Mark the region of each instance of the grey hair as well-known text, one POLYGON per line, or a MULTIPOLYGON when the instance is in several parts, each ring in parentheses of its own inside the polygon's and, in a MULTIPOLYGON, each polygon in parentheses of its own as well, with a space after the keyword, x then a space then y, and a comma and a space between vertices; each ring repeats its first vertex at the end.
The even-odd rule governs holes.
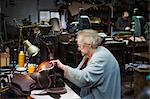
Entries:
POLYGON ((90 44, 93 48, 97 48, 101 43, 102 42, 102 38, 98 35, 98 32, 92 29, 86 29, 79 31, 77 34, 77 38, 81 36, 82 38, 82 43, 86 44, 90 44))

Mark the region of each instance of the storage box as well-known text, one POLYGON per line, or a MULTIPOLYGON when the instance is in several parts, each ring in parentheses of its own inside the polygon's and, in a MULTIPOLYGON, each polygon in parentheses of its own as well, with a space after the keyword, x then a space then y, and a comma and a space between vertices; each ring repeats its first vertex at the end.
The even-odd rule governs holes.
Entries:
POLYGON ((2 53, 0 53, 0 67, 9 66, 10 62, 10 60, 9 49, 6 49, 6 52, 2 53))

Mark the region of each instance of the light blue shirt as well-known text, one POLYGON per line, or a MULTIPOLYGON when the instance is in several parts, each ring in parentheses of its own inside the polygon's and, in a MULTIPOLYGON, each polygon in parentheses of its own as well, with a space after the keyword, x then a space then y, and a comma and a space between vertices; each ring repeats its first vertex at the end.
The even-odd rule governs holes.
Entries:
POLYGON ((66 78, 76 85, 81 88, 81 90, 80 95, 82 99, 121 99, 121 94, 120 69, 117 61, 113 55, 111 54, 109 50, 102 46, 99 46, 96 51, 88 62, 86 67, 85 68, 81 70, 79 69, 82 65, 84 63, 84 59, 86 58, 83 58, 81 62, 76 69, 72 68, 68 66, 65 67, 64 76, 66 78))

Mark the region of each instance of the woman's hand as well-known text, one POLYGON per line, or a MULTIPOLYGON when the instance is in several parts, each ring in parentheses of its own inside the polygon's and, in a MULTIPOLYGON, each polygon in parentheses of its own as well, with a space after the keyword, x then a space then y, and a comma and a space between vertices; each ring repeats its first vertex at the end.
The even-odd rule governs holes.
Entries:
POLYGON ((50 64, 54 64, 52 65, 56 66, 61 69, 64 70, 65 65, 61 63, 59 59, 55 60, 51 60, 50 63, 50 64))

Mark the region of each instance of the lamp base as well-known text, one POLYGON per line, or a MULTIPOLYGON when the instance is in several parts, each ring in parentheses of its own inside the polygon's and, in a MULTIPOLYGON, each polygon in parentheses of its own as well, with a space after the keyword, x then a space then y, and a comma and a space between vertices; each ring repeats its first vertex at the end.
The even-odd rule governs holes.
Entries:
POLYGON ((16 70, 20 72, 21 72, 28 70, 24 67, 17 67, 16 70))

